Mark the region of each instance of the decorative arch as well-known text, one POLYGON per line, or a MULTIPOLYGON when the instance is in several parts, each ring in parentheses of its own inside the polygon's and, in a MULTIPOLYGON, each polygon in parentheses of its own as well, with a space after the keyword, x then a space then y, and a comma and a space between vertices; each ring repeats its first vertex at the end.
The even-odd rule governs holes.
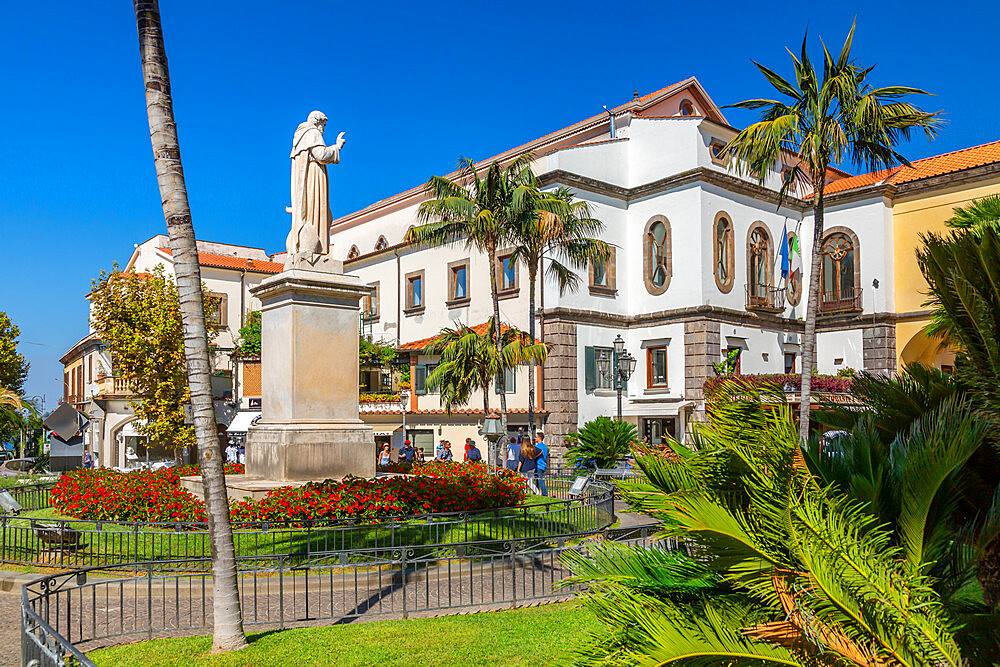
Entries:
POLYGON ((690 99, 685 98, 680 102, 679 107, 679 115, 684 116, 693 116, 697 115, 697 111, 693 103, 690 99))
POLYGON ((664 215, 653 215, 646 224, 643 237, 643 271, 645 287, 650 294, 655 295, 663 294, 669 286, 672 276, 672 235, 669 221, 664 215))
POLYGON ((349 260, 356 258, 361 255, 357 245, 352 245, 346 258, 349 260))
POLYGON ((377 252, 385 249, 388 247, 388 243, 384 235, 380 235, 375 245, 374 250, 377 252))
POLYGON ((750 287, 751 291, 755 288, 768 288, 773 286, 774 262, 774 244, 769 229, 762 221, 756 221, 750 225, 747 234, 746 246, 747 268, 747 283, 750 287))
POLYGON ((846 305, 854 302, 857 290, 862 287, 861 278, 860 242, 855 232, 848 227, 836 226, 824 230, 821 251, 823 255, 821 265, 820 283, 821 291, 821 303, 840 303, 846 305))
POLYGON ((731 216, 726 211, 720 211, 714 218, 711 231, 711 241, 713 248, 713 271, 717 286, 722 293, 727 293, 731 291, 734 283, 735 274, 734 259, 734 230, 731 216))

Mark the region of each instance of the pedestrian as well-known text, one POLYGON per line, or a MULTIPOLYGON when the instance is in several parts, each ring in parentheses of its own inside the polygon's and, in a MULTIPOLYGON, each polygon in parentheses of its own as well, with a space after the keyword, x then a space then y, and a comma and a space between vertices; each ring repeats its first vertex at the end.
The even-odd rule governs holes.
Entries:
POLYGON ((506 464, 506 468, 517 471, 518 459, 520 455, 520 445, 515 437, 511 437, 507 447, 506 464))
POLYGON ((539 452, 536 469, 536 480, 542 496, 547 496, 547 490, 545 480, 549 456, 549 452, 547 446, 544 442, 544 434, 540 431, 536 431, 535 438, 535 447, 539 452))
POLYGON ((463 461, 466 462, 470 461, 469 455, 470 449, 474 447, 474 442, 471 437, 467 437, 465 442, 464 449, 463 461))
POLYGON ((379 458, 379 466, 386 466, 390 464, 391 460, 391 454, 390 445, 387 443, 382 446, 381 452, 379 458))
POLYGON ((237 449, 235 443, 231 440, 225 450, 226 460, 227 463, 236 463, 237 455, 237 449))
POLYGON ((443 445, 438 457, 438 460, 445 461, 449 461, 453 460, 453 455, 451 451, 451 443, 447 440, 442 441, 443 445))
POLYGON ((539 491, 535 482, 537 466, 540 451, 526 438, 520 448, 517 471, 527 480, 530 491, 537 494, 539 491))
POLYGON ((445 446, 446 439, 441 439, 439 442, 435 451, 435 459, 441 460, 445 446))
POLYGON ((90 470, 89 469, 93 468, 93 458, 90 451, 86 450, 83 457, 82 462, 84 469, 90 470))
POLYGON ((426 461, 424 448, 421 447, 416 449, 415 459, 415 463, 425 463, 426 461))
POLYGON ((403 461, 413 462, 415 457, 415 452, 410 440, 406 439, 398 452, 398 460, 403 461))
POLYGON ((466 461, 471 464, 474 463, 478 463, 482 461, 482 455, 480 450, 476 446, 475 442, 470 439, 467 442, 466 461))
POLYGON ((241 465, 245 465, 245 446, 241 444, 237 450, 237 463, 241 465))

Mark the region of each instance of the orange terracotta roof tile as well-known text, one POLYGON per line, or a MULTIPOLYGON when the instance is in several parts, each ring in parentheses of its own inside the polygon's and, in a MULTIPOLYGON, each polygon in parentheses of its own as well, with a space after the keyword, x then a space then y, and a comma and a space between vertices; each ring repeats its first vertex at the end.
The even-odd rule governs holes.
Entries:
POLYGON ((824 191, 829 194, 882 183, 895 185, 924 179, 1000 162, 1000 140, 976 146, 961 149, 940 155, 912 161, 912 167, 901 166, 891 169, 853 176, 829 183, 824 191))
MULTIPOLYGON (((416 351, 420 351, 424 349, 431 343, 438 338, 438 335, 433 336, 414 341, 404 343, 398 347, 399 350, 416 351)), ((489 322, 484 322, 477 325, 470 327, 477 335, 487 335, 489 322)), ((501 328, 506 331, 513 328, 503 323, 501 328)))
MULTIPOLYGON (((200 265, 211 267, 251 271, 261 273, 277 273, 283 270, 284 264, 269 261, 208 253, 198 252, 200 265)), ((158 248, 168 255, 172 255, 170 248, 158 248)))

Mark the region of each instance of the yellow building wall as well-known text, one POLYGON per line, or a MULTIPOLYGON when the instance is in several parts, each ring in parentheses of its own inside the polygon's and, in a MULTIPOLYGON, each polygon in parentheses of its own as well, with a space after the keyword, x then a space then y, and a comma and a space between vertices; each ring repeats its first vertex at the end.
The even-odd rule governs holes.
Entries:
MULTIPOLYGON (((893 205, 893 239, 895 302, 896 313, 904 314, 928 310, 926 305, 928 288, 920 270, 915 251, 921 246, 920 235, 931 232, 945 233, 948 229, 944 222, 953 215, 954 208, 966 205, 976 199, 1000 193, 1000 176, 973 184, 967 184, 896 198, 893 205)), ((928 316, 903 319, 896 325, 897 365, 915 360, 939 366, 953 363, 953 353, 940 349, 940 344, 927 339, 922 332, 930 320, 928 316)))

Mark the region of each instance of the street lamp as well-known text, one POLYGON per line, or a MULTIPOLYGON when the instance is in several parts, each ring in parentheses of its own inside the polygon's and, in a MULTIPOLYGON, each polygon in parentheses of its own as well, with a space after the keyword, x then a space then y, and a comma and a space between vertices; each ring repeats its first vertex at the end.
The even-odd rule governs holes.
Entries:
POLYGON ((480 430, 480 434, 487 440, 487 447, 488 451, 487 456, 488 462, 488 466, 499 465, 496 460, 499 458, 499 453, 494 454, 494 450, 497 440, 503 435, 501 421, 500 417, 493 412, 484 418, 483 424, 480 430))
POLYGON ((402 427, 404 442, 406 439, 406 413, 409 397, 409 390, 403 389, 398 392, 402 415, 402 427))
POLYGON ((622 388, 634 372, 638 360, 625 350, 625 342, 619 333, 613 342, 613 348, 618 364, 613 368, 609 359, 601 365, 601 372, 604 376, 614 378, 617 396, 617 417, 620 422, 622 418, 622 388))

